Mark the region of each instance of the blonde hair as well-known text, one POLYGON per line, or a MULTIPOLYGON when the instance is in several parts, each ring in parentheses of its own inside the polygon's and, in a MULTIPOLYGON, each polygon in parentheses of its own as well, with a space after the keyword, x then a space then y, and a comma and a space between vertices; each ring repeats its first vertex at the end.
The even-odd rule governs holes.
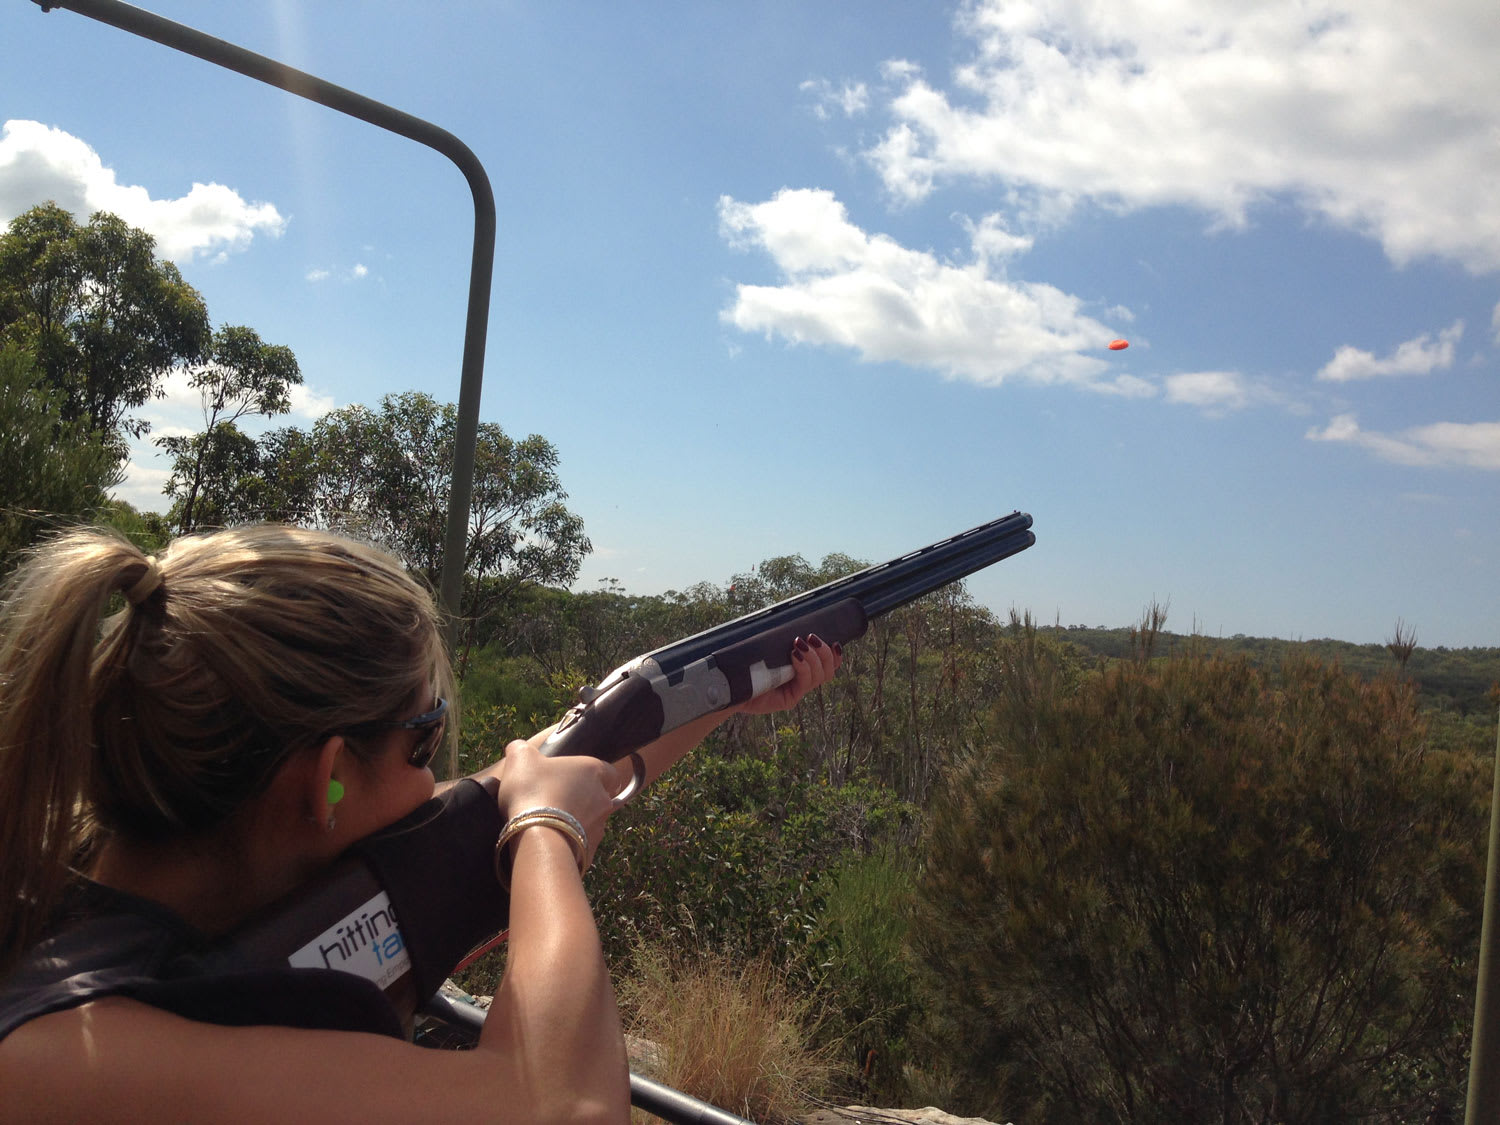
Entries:
POLYGON ((153 560, 114 532, 73 531, 40 545, 10 579, 0 616, 0 977, 40 934, 70 879, 69 864, 97 830, 143 841, 190 836, 213 829, 258 792, 288 755, 350 725, 400 717, 414 694, 432 684, 440 695, 452 697, 452 674, 431 594, 387 554, 329 533, 275 525, 257 525, 179 539, 153 560), (126 591, 137 599, 102 622, 114 593, 126 591))

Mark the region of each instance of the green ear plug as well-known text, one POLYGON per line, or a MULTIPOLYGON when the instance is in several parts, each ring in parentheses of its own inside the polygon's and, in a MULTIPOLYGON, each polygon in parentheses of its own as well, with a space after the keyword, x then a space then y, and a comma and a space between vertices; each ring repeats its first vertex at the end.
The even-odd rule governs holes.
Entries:
POLYGON ((345 794, 345 789, 341 782, 335 779, 331 779, 328 788, 328 804, 335 805, 341 801, 345 794))

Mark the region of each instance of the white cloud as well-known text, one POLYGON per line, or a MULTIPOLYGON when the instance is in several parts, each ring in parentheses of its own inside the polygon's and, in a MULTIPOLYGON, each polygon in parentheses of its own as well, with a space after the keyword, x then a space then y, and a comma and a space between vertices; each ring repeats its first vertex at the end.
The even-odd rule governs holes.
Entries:
MULTIPOLYGON (((331 395, 314 390, 304 383, 291 387, 289 392, 290 406, 290 415, 293 421, 315 421, 336 408, 336 401, 331 395)), ((276 425, 286 424, 283 419, 276 419, 276 425)))
POLYGON ((1219 415, 1248 406, 1256 396, 1246 378, 1237 372, 1225 371, 1206 371, 1171 375, 1164 379, 1166 399, 1170 403, 1194 406, 1212 414, 1219 415))
POLYGON ((146 187, 118 184, 115 172, 105 166, 96 151, 85 142, 61 130, 32 121, 9 120, 0 134, 0 224, 4 224, 31 207, 51 199, 83 221, 99 210, 112 212, 129 224, 154 235, 160 255, 181 263, 198 255, 219 256, 246 248, 256 234, 280 235, 286 223, 272 203, 247 203, 234 190, 219 184, 194 183, 187 195, 173 199, 152 199, 146 187))
POLYGON ((868 87, 863 82, 847 82, 840 86, 835 86, 825 78, 805 80, 799 88, 802 92, 812 94, 816 100, 812 111, 821 120, 828 120, 836 111, 847 118, 863 114, 868 108, 870 99, 868 87))
POLYGON ((1415 427, 1394 435, 1361 429, 1354 415, 1342 414, 1333 418, 1326 427, 1309 429, 1305 436, 1310 440, 1348 443, 1367 449, 1381 459, 1404 465, 1430 467, 1463 467, 1500 471, 1500 422, 1482 422, 1468 423, 1442 422, 1415 427))
POLYGON ((304 278, 307 282, 315 284, 330 280, 337 280, 345 283, 359 281, 368 277, 370 272, 368 267, 361 263, 355 263, 352 267, 336 270, 328 268, 318 267, 311 268, 305 273, 304 278))
POLYGON ((164 513, 172 506, 163 491, 171 474, 157 450, 146 455, 158 463, 142 464, 135 455, 137 451, 132 451, 132 455, 124 467, 124 476, 120 484, 110 491, 111 497, 129 503, 139 511, 164 513))
POLYGON ((1319 380, 1338 382, 1385 376, 1425 375, 1452 367, 1456 345, 1464 333, 1464 322, 1460 320, 1440 331, 1435 342, 1429 333, 1402 343, 1386 358, 1377 358, 1373 353, 1347 345, 1339 347, 1333 359, 1316 374, 1319 380))
POLYGON ((1148 380, 1123 373, 1111 380, 1096 381, 1087 385, 1089 390, 1104 394, 1128 398, 1146 398, 1155 397, 1158 393, 1158 388, 1148 380))
POLYGON ((1121 209, 1180 204, 1202 209, 1226 225, 1243 225, 1255 203, 1286 198, 1331 223, 1377 239, 1394 263, 1429 255, 1455 260, 1475 272, 1500 268, 1500 166, 1500 23, 1491 0, 1259 0, 970 0, 960 12, 959 29, 972 43, 972 55, 943 89, 908 62, 887 63, 883 73, 897 88, 889 104, 892 123, 867 154, 895 197, 916 202, 946 183, 967 179, 1004 184, 1060 209, 1083 197, 1121 209))
POLYGON ((845 208, 828 190, 784 189, 769 201, 751 205, 721 196, 719 208, 722 235, 734 248, 767 252, 783 277, 778 285, 737 285, 734 303, 720 317, 745 332, 761 332, 793 342, 854 349, 867 362, 901 362, 985 385, 998 385, 1009 376, 1045 383, 1090 383, 1107 373, 1108 363, 1087 352, 1103 350, 1114 333, 1082 312, 1082 301, 1051 286, 1010 280, 1005 273, 1006 259, 1029 248, 1029 240, 1009 234, 995 215, 969 224, 970 260, 958 263, 941 260, 931 252, 905 248, 886 235, 867 233, 849 221, 845 208))

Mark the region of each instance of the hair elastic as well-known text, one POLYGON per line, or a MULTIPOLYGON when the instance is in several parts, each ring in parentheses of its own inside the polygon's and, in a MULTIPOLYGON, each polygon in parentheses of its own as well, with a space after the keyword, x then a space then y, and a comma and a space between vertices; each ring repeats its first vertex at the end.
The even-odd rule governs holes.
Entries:
POLYGON ((145 558, 146 570, 142 577, 124 591, 124 597, 132 605, 138 605, 145 601, 160 586, 163 576, 155 555, 150 555, 145 558))

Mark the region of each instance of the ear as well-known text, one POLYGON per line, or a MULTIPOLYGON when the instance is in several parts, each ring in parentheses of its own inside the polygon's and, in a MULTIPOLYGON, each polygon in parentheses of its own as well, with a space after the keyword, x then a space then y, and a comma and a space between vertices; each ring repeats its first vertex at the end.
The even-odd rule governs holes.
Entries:
POLYGON ((347 759, 345 741, 341 735, 333 735, 317 748, 304 785, 304 797, 309 817, 320 825, 325 825, 333 812, 333 805, 330 801, 330 782, 340 781, 340 775, 347 759))
POLYGON ((348 757, 342 736, 332 736, 321 743, 293 753, 275 771, 261 800, 267 813, 274 816, 278 832, 298 836, 308 831, 319 837, 328 837, 327 825, 331 809, 328 801, 330 781, 337 777, 341 769, 347 772, 348 757))

